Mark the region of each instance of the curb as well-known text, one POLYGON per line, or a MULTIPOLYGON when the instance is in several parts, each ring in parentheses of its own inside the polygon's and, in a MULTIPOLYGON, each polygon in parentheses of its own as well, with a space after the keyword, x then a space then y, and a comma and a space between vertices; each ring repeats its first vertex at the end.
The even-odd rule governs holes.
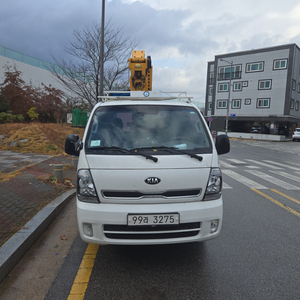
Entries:
POLYGON ((46 206, 40 211, 17 232, 0 248, 0 284, 4 279, 21 259, 26 253, 29 249, 49 226, 76 193, 76 189, 72 189, 58 197, 46 206))

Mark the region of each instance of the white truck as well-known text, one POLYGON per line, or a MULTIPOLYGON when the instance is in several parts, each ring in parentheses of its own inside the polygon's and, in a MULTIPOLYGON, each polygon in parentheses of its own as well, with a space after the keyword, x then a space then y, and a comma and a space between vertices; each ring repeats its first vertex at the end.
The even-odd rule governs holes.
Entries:
POLYGON ((215 144, 205 121, 201 113, 188 97, 171 97, 150 91, 131 91, 119 96, 115 93, 111 96, 103 97, 101 102, 94 107, 87 124, 82 141, 77 135, 69 135, 66 140, 65 151, 71 155, 79 155, 77 177, 77 214, 79 231, 83 241, 96 244, 117 244, 136 245, 199 242, 217 237, 221 230, 223 214, 222 185, 222 176, 218 161, 218 154, 229 153, 230 147, 227 135, 217 135, 215 144))

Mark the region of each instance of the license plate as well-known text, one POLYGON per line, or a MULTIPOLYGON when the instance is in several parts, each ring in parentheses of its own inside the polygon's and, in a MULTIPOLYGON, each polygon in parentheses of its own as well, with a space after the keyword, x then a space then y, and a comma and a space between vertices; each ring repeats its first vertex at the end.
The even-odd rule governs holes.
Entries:
POLYGON ((170 225, 179 224, 179 214, 177 213, 174 213, 170 214, 129 214, 127 217, 127 224, 131 226, 155 225, 170 225))

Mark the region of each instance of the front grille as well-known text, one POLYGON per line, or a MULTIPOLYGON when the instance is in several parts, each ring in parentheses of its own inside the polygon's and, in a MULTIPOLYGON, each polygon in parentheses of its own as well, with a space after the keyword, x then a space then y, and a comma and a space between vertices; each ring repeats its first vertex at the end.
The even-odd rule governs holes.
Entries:
POLYGON ((175 190, 158 193, 144 193, 136 191, 102 191, 102 194, 104 198, 112 198, 135 199, 159 197, 166 198, 188 197, 196 197, 200 196, 201 192, 201 189, 191 189, 189 190, 175 190))
POLYGON ((107 238, 114 239, 130 239, 134 240, 157 239, 165 239, 180 238, 196 236, 200 233, 201 227, 200 222, 194 222, 192 223, 185 223, 174 225, 147 226, 138 226, 116 225, 104 225, 104 233, 107 238))

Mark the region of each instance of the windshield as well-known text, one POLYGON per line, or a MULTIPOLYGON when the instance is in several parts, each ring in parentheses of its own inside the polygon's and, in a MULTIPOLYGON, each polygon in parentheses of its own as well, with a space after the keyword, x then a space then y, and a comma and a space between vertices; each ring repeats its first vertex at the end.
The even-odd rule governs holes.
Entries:
MULTIPOLYGON (((117 106, 107 106, 99 107, 93 114, 86 140, 85 146, 87 153, 93 153, 110 150, 117 153, 116 148, 127 150, 155 151, 156 154, 175 154, 165 149, 169 148, 183 150, 195 153, 212 153, 212 146, 205 127, 201 118, 197 110, 192 107, 163 105, 119 105, 117 106)), ((127 153, 123 151, 122 154, 127 153)))

